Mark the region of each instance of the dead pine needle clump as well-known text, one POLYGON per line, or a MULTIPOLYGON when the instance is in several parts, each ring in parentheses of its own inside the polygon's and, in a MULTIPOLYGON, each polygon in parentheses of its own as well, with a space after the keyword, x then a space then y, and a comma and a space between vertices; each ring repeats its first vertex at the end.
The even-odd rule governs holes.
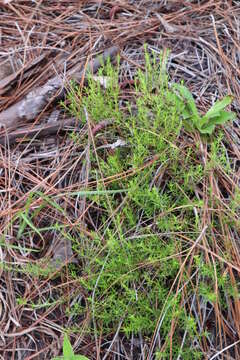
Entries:
POLYGON ((15 359, 154 359, 240 359, 239 298, 239 208, 240 200, 239 177, 239 90, 237 45, 240 8, 237 2, 148 2, 122 2, 116 5, 110 2, 61 3, 52 1, 33 4, 9 2, 0 6, 1 45, 0 114, 1 123, 0 210, 1 237, 0 242, 0 359, 15 359))

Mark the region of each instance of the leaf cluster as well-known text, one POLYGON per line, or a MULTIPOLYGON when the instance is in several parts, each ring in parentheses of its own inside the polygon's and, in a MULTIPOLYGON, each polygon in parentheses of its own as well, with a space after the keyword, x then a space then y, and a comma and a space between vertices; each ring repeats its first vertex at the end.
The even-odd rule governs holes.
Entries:
POLYGON ((222 125, 229 121, 236 119, 236 114, 225 110, 226 107, 231 104, 233 100, 233 96, 228 95, 221 100, 217 101, 207 112, 204 116, 200 116, 198 111, 193 97, 190 91, 182 84, 173 84, 172 88, 175 94, 175 100, 178 105, 181 109, 183 119, 183 123, 187 130, 192 131, 196 129, 202 134, 206 134, 210 135, 214 132, 216 125, 222 125))

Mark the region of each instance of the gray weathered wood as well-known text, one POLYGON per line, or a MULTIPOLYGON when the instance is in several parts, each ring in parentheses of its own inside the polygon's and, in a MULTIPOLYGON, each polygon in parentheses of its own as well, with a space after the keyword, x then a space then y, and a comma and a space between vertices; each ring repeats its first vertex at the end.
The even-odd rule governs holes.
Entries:
MULTIPOLYGON (((65 82, 66 80, 59 75, 58 75, 46 81, 48 82, 42 86, 36 88, 32 90, 21 100, 0 113, 0 125, 5 128, 17 128, 19 124, 30 121, 36 118, 37 115, 46 107, 50 100, 57 96, 62 97, 64 93, 65 82)), ((113 58, 118 52, 118 47, 114 46, 104 51, 100 58, 99 57, 89 62, 87 69, 95 73, 101 65, 103 60, 104 61, 109 57, 113 58)), ((79 66, 80 65, 76 66, 67 73, 68 80, 73 79, 77 81, 81 80, 84 74, 84 70, 79 71, 79 66)))

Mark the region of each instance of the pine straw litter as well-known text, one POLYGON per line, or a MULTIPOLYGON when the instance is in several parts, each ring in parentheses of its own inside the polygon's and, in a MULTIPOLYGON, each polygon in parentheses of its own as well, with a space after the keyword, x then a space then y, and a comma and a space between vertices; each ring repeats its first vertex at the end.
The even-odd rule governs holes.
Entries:
MULTIPOLYGON (((233 110, 240 116, 240 5, 238 1, 154 1, 150 0, 132 1, 39 1, 1 1, 0 6, 0 136, 0 229, 4 241, 0 247, 0 257, 5 266, 0 271, 0 359, 49 359, 61 353, 63 328, 74 326, 74 320, 65 313, 65 305, 54 301, 60 293, 65 293, 70 305, 78 301, 79 293, 78 282, 66 278, 54 280, 54 272, 47 280, 23 273, 13 274, 7 267, 38 263, 40 258, 33 258, 28 248, 43 248, 42 258, 62 256, 64 266, 75 259, 71 248, 61 254, 62 248, 67 244, 51 231, 48 237, 39 236, 38 243, 33 244, 34 239, 16 238, 16 229, 11 224, 12 219, 29 202, 29 194, 39 191, 46 196, 61 196, 61 206, 69 210, 65 219, 49 205, 49 213, 39 213, 39 223, 49 226, 59 220, 72 228, 82 222, 85 236, 92 236, 83 221, 89 205, 84 200, 74 205, 64 193, 83 188, 88 180, 87 170, 81 166, 80 159, 84 151, 68 135, 71 131, 88 132, 75 118, 70 118, 59 105, 59 99, 63 99, 70 80, 75 79, 83 86, 87 67, 96 72, 99 67, 99 55, 111 55, 113 60, 120 54, 120 83, 123 87, 134 79, 136 69, 144 67, 144 44, 156 54, 167 48, 171 50, 167 67, 172 82, 183 80, 196 99, 199 110, 205 112, 213 102, 227 94, 234 94, 233 110), (16 300, 20 298, 35 303, 51 300, 52 305, 43 309, 39 307, 29 308, 16 300)), ((139 336, 126 339, 117 332, 105 339, 100 336, 73 334, 71 339, 75 352, 79 351, 92 359, 154 359, 153 344, 158 344, 157 329, 152 339, 147 340, 139 336)), ((209 319, 198 318, 202 326, 206 326, 210 331, 218 325, 222 335, 210 345, 203 344, 206 359, 240 359, 240 300, 228 298, 228 314, 224 317, 217 307, 212 308, 209 319)), ((222 187, 230 194, 240 185, 240 125, 237 119, 232 125, 224 128, 225 139, 228 143, 227 153, 233 165, 234 176, 228 177, 219 169, 217 181, 209 174, 209 181, 213 181, 216 194, 222 200, 222 187)), ((224 228, 221 234, 229 245, 232 261, 224 261, 225 270, 234 282, 239 282, 240 261, 239 252, 240 246, 239 229, 224 228)), ((206 243, 198 247, 210 257, 223 259, 218 245, 206 249, 206 243)), ((31 209, 38 205, 38 200, 31 201, 31 209)), ((78 322, 88 322, 87 318, 79 318, 78 322)), ((102 131, 101 126, 93 132, 102 131)), ((206 209, 206 219, 210 210, 206 209)), ((204 147, 205 157, 208 150, 204 147)))

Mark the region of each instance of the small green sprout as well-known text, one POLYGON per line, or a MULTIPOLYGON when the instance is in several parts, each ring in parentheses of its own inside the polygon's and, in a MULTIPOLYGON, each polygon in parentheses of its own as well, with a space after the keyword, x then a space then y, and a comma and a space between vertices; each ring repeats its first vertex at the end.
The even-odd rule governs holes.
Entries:
POLYGON ((75 355, 72 348, 70 341, 68 338, 67 334, 64 335, 63 348, 63 356, 61 357, 56 357, 53 359, 51 360, 89 360, 88 358, 82 355, 75 355))
POLYGON ((228 121, 232 121, 236 118, 236 114, 232 112, 225 111, 226 106, 230 105, 233 100, 233 96, 228 95, 221 100, 216 102, 207 112, 204 116, 200 116, 197 109, 194 99, 190 91, 184 85, 180 84, 174 84, 172 87, 176 95, 175 99, 177 103, 181 107, 182 111, 183 121, 184 125, 187 130, 192 131, 196 129, 202 134, 206 134, 211 135, 214 131, 216 125, 224 124, 228 121))

